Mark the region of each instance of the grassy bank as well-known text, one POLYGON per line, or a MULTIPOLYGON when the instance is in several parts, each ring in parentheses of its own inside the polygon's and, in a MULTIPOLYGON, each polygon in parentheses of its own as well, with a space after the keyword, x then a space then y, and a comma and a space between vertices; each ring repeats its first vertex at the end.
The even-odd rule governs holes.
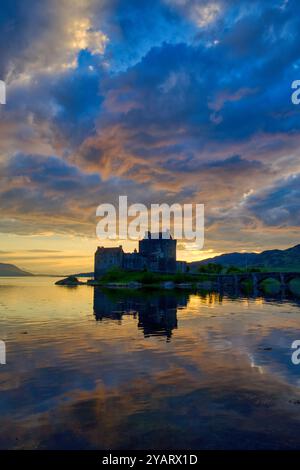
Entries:
POLYGON ((182 273, 170 274, 165 274, 149 272, 148 271, 142 272, 136 272, 126 271, 116 268, 110 270, 101 277, 98 284, 118 283, 122 284, 125 283, 136 282, 140 283, 144 285, 158 285, 164 282, 185 283, 195 283, 209 280, 213 280, 215 276, 213 275, 201 273, 197 274, 182 273))

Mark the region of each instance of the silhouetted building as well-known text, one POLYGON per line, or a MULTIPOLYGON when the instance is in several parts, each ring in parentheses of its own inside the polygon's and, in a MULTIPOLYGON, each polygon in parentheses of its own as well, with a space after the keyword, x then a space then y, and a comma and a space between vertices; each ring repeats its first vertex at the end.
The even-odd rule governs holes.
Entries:
POLYGON ((130 271, 140 271, 147 270, 153 272, 167 273, 186 272, 186 263, 181 261, 179 262, 176 261, 176 248, 177 240, 170 238, 163 238, 162 232, 151 235, 149 231, 143 239, 139 241, 139 253, 135 249, 134 253, 124 253, 122 246, 110 248, 98 247, 95 256, 95 279, 99 278, 110 269, 115 267, 130 271))

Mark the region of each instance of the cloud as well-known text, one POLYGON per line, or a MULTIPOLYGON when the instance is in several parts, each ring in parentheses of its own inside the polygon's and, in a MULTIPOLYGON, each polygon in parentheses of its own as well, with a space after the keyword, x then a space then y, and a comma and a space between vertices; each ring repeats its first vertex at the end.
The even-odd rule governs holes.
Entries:
POLYGON ((206 2, 208 3, 204 5, 196 5, 193 11, 193 15, 195 15, 195 21, 197 25, 198 26, 202 28, 206 26, 211 24, 212 22, 216 20, 217 16, 220 14, 221 10, 220 5, 217 3, 206 2))
POLYGON ((159 201, 163 195, 149 191, 146 197, 143 185, 137 183, 133 186, 130 181, 113 178, 103 181, 97 173, 85 173, 75 166, 55 156, 16 154, 0 167, 2 182, 0 190, 0 206, 2 217, 0 223, 0 232, 24 234, 60 233, 94 237, 97 222, 96 209, 99 204, 109 202, 117 205, 119 194, 130 194, 129 203, 146 200, 153 202, 159 201))
POLYGON ((275 182, 275 183, 272 187, 268 187, 257 195, 250 196, 247 201, 247 209, 252 213, 266 225, 277 227, 300 227, 300 221, 299 203, 300 197, 300 174, 295 174, 293 175, 275 182))
POLYGON ((165 3, 171 7, 180 11, 182 15, 186 16, 193 23, 199 28, 205 28, 211 26, 212 23, 216 21, 222 10, 222 2, 216 2, 204 0, 199 1, 189 0, 164 0, 165 3))
MULTIPOLYGON (((77 55, 81 50, 88 49, 93 54, 103 54, 109 38, 103 32, 100 24, 93 24, 93 7, 96 2, 99 11, 104 2, 91 0, 47 0, 41 3, 37 0, 29 0, 25 3, 14 0, 10 1, 4 0, 1 6, 1 13, 0 34, 1 38, 0 49, 0 76, 4 78, 9 82, 16 79, 25 80, 33 76, 38 72, 58 73, 67 68, 76 66, 77 55)), ((96 17, 98 22, 100 17, 96 17)))
MULTIPOLYGON (((300 133, 299 107, 292 106, 290 85, 299 72, 300 21, 295 13, 297 2, 268 1, 236 2, 229 0, 214 2, 191 0, 130 0, 126 2, 86 0, 41 2, 31 0, 25 3, 4 0, 0 30, 3 41, 0 45, 0 74, 9 79, 7 106, 0 108, 0 168, 1 172, 0 205, 2 212, 1 231, 17 233, 93 233, 95 208, 99 203, 116 201, 119 194, 129 194, 133 202, 198 202, 206 205, 208 243, 224 243, 224 237, 246 241, 250 231, 272 229, 272 239, 282 240, 284 228, 299 222, 291 217, 295 192, 293 175, 299 173, 300 133)), ((266 231, 261 236, 261 245, 266 244, 270 238, 266 231)))

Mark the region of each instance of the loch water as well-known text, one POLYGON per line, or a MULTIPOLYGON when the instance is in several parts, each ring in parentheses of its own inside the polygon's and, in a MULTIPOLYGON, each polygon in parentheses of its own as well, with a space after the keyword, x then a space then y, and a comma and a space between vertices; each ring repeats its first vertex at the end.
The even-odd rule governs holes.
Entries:
POLYGON ((6 345, 6 364, 0 364, 0 449, 286 449, 300 449, 300 366, 292 362, 292 343, 300 338, 300 303, 293 298, 232 297, 216 293, 192 292, 185 290, 128 290, 102 289, 90 286, 66 287, 53 285, 56 279, 44 277, 0 278, 0 339, 6 345))

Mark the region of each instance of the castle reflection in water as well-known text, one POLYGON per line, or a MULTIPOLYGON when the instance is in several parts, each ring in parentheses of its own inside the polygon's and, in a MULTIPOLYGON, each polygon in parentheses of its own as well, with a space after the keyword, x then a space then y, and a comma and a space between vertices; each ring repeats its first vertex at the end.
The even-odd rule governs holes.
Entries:
MULTIPOLYGON (((227 293, 225 297, 222 293, 212 292, 201 292, 185 290, 167 290, 169 291, 144 289, 134 291, 125 289, 114 289, 94 287, 94 299, 93 308, 96 321, 112 321, 121 322, 124 315, 130 315, 137 320, 137 327, 142 330, 145 337, 156 336, 166 337, 167 341, 171 339, 173 330, 177 328, 177 311, 186 307, 193 308, 193 302, 198 302, 197 308, 200 309, 200 304, 212 306, 235 301, 248 305, 250 301, 260 305, 275 302, 280 303, 284 303, 288 300, 284 294, 276 297, 253 297, 237 296, 227 293)), ((293 297, 293 303, 299 305, 299 301, 293 297)))
POLYGON ((94 315, 97 321, 108 319, 117 321, 121 321, 123 315, 133 315, 138 321, 138 328, 142 330, 145 337, 154 336, 162 336, 170 340, 172 335, 172 331, 177 328, 177 309, 186 307, 188 302, 189 297, 188 293, 178 293, 162 292, 162 293, 147 291, 138 291, 134 293, 123 290, 118 291, 106 289, 105 291, 98 288, 94 288, 94 315))

